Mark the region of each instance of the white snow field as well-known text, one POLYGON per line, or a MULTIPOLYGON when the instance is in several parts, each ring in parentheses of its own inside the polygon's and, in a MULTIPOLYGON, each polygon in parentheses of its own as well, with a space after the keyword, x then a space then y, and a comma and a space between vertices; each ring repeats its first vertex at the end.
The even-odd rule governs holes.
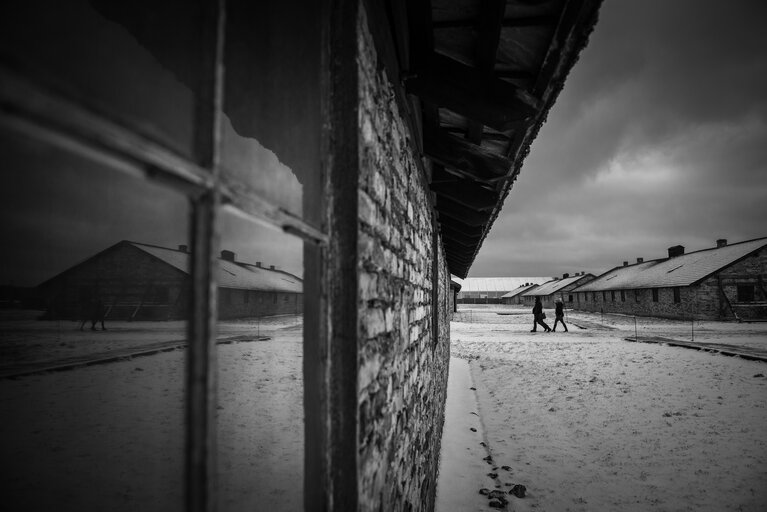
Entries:
MULTIPOLYGON (((480 440, 451 435, 446 425, 438 495, 438 512, 457 510, 489 510, 489 500, 474 489, 481 502, 476 508, 454 508, 468 490, 445 483, 458 476, 484 482, 488 489, 510 489, 512 483, 525 485, 527 492, 523 499, 506 493, 507 510, 576 511, 767 511, 767 363, 678 347, 623 341, 634 334, 634 317, 567 312, 570 332, 532 333, 532 314, 523 307, 479 308, 464 305, 451 325, 452 355, 467 361, 477 395, 463 395, 462 402, 448 399, 448 408, 458 406, 466 417, 478 411, 476 422, 493 463, 485 462, 480 475, 473 475, 476 460, 465 449, 480 440), (462 463, 444 455, 446 451, 467 453, 462 463), (488 472, 497 474, 488 484, 488 472)), ((767 349, 767 324, 740 324, 721 322, 691 322, 637 318, 638 335, 690 340, 694 328, 695 342, 723 343, 767 349)))
MULTIPOLYGON (((183 488, 185 348, 108 363, 0 380, 0 439, 4 509, 16 511, 68 510, 165 511, 184 510, 183 488)), ((220 322, 218 338, 234 338, 233 343, 217 345, 218 383, 218 510, 300 510, 303 499, 303 426, 302 327, 300 317, 289 316, 250 321, 220 322), (269 336, 269 340, 256 340, 256 333, 269 336)), ((183 322, 107 323, 108 331, 80 332, 75 323, 36 322, 25 325, 8 321, 2 323, 3 364, 14 354, 23 362, 100 353, 113 349, 139 348, 159 341, 184 340, 183 322), (27 351, 23 337, 31 347, 27 351)))

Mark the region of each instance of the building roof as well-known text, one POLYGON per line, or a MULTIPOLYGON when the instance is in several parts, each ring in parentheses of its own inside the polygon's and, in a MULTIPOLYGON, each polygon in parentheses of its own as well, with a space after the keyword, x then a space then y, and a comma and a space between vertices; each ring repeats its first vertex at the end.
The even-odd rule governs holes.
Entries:
MULTIPOLYGON (((301 293, 303 289, 303 281, 298 277, 283 271, 260 267, 251 264, 239 262, 233 262, 219 258, 218 286, 224 288, 301 293)), ((133 246, 188 274, 190 272, 191 254, 185 251, 134 242, 126 242, 133 246)))
POLYGON ((541 285, 533 290, 524 293, 525 296, 548 296, 572 284, 584 279, 592 279, 594 278, 593 274, 587 274, 583 275, 576 275, 565 278, 552 280, 541 285))
POLYGON ((533 289, 538 286, 536 283, 531 285, 523 285, 503 295, 501 298, 512 298, 526 291, 533 289))
POLYGON ((590 282, 577 288, 578 292, 629 289, 689 286, 702 280, 757 250, 767 246, 767 237, 693 252, 670 258, 658 259, 612 269, 590 282))
MULTIPOLYGON (((415 96, 422 100, 416 103, 402 102, 418 125, 416 138, 423 141, 422 154, 432 162, 430 189, 435 195, 442 240, 450 273, 465 278, 487 234, 492 227, 538 133, 596 23, 601 0, 567 0, 496 2, 481 0, 433 0, 427 3, 407 2, 406 16, 389 18, 395 23, 388 31, 394 35, 392 58, 382 58, 391 76, 402 77, 404 91, 398 91, 398 97, 415 96), (410 58, 398 63, 398 56, 404 55, 410 58)), ((372 1, 370 17, 377 26, 387 17, 384 9, 372 1)))
POLYGON ((515 289, 527 283, 540 284, 545 282, 551 280, 551 277, 482 277, 478 278, 468 278, 461 280, 454 278, 452 279, 462 284, 461 292, 501 292, 505 293, 515 289))

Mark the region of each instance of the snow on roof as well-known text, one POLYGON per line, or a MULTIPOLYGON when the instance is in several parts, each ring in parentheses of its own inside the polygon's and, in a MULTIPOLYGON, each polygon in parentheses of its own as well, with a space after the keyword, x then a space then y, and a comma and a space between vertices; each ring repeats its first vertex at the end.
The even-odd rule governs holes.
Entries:
POLYGON ((577 292, 629 289, 689 286, 761 248, 767 246, 767 237, 758 239, 732 244, 723 247, 706 249, 689 253, 671 258, 659 259, 621 267, 617 267, 603 274, 596 279, 576 289, 577 292))
MULTIPOLYGON (((296 276, 282 271, 268 269, 245 263, 233 262, 219 258, 218 286, 225 288, 303 293, 302 280, 296 276)), ((186 273, 190 273, 191 254, 183 251, 133 242, 129 243, 135 247, 186 273)))
POLYGON ((536 283, 531 285, 523 285, 503 295, 501 298, 512 298, 522 293, 522 292, 530 290, 538 286, 536 283))
POLYGON ((543 284, 540 286, 523 294, 523 295, 536 296, 547 296, 552 294, 571 284, 578 282, 580 280, 589 278, 593 279, 595 277, 591 274, 587 274, 583 275, 576 275, 561 279, 556 279, 543 284))
POLYGON ((508 292, 517 288, 527 283, 540 284, 545 282, 551 280, 551 277, 485 277, 460 279, 453 277, 453 279, 462 285, 461 292, 508 292))

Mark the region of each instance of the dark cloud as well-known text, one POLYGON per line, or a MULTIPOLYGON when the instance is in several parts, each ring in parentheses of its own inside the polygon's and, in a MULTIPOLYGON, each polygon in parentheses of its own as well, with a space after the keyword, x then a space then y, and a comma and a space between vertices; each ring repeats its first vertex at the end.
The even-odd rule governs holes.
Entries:
POLYGON ((689 1, 659 2, 605 2, 598 25, 533 147, 519 177, 469 275, 542 275, 583 270, 600 272, 636 257, 664 257, 666 247, 680 243, 692 250, 713 246, 715 238, 724 237, 736 241, 767 235, 767 91, 767 33, 762 26, 767 17, 767 3, 742 1, 726 3, 689 1))

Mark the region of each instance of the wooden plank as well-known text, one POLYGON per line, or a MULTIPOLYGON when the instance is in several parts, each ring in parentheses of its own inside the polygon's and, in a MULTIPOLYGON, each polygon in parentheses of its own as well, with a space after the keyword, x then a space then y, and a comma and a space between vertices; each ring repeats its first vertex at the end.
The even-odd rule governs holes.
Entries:
POLYGON ((535 114, 539 105, 538 101, 526 92, 505 81, 495 78, 486 81, 472 68, 447 57, 434 54, 428 68, 418 71, 404 81, 408 92, 491 127, 499 131, 504 131, 535 114))
POLYGON ((489 217, 489 213, 483 212, 467 207, 444 196, 439 196, 437 200, 437 208, 441 215, 451 217, 457 219, 466 224, 473 226, 484 226, 488 221, 489 217))
POLYGON ((217 279, 219 246, 218 219, 221 197, 217 179, 220 174, 221 133, 223 105, 223 54, 225 13, 225 0, 217 0, 206 5, 204 29, 202 35, 204 43, 203 74, 204 78, 196 109, 195 141, 202 165, 212 177, 216 186, 193 200, 190 216, 191 246, 191 296, 187 318, 188 349, 186 371, 185 503, 187 512, 207 512, 215 510, 218 503, 216 481, 216 414, 217 379, 216 322, 218 310, 217 279))
MULTIPOLYGON (((446 197, 452 201, 474 210, 488 210, 494 207, 499 198, 497 192, 488 189, 479 185, 475 181, 459 177, 453 177, 444 171, 440 171, 435 168, 434 173, 434 180, 430 185, 431 190, 435 192, 440 196, 446 197)), ((436 202, 440 202, 439 196, 436 202)))
POLYGON ((503 179, 512 166, 512 162, 506 158, 458 137, 454 136, 443 130, 438 130, 424 128, 424 146, 425 156, 449 168, 482 181, 491 182, 503 179))
MULTIPOLYGON (((502 26, 501 22, 505 13, 506 4, 505 0, 487 0, 480 3, 477 28, 478 26, 477 43, 475 49, 475 57, 477 72, 487 83, 494 78, 493 74, 502 26)), ((480 144, 483 138, 484 125, 476 120, 470 120, 467 132, 467 139, 476 144, 480 144)))

